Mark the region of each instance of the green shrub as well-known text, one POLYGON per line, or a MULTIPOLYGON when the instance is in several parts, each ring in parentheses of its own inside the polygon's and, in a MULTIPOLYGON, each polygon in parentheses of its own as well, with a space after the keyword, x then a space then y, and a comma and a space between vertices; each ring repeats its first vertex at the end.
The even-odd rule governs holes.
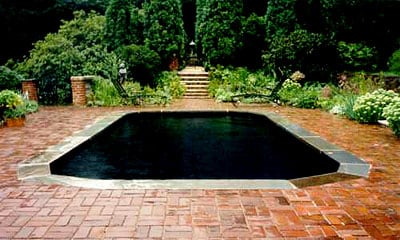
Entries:
POLYGON ((24 104, 22 96, 15 92, 11 90, 4 90, 0 92, 0 107, 3 108, 14 108, 20 106, 24 104))
POLYGON ((375 123, 379 120, 383 118, 382 114, 384 108, 392 102, 394 98, 398 96, 395 92, 391 90, 387 91, 382 89, 379 89, 371 93, 368 93, 357 98, 357 99, 354 105, 355 119, 362 123, 375 123))
POLYGON ((383 109, 383 115, 389 123, 389 127, 391 128, 396 136, 400 137, 400 97, 397 97, 391 100, 393 101, 383 109))
POLYGON ((4 91, 0 91, 0 122, 2 119, 9 118, 14 118, 23 117, 27 114, 33 113, 38 111, 38 103, 35 101, 28 100, 26 99, 21 95, 11 90, 2 90, 4 91))
POLYGON ((347 77, 346 75, 343 75, 339 81, 339 85, 344 91, 349 92, 356 94, 362 95, 379 89, 384 87, 385 83, 383 78, 380 78, 379 81, 374 81, 371 76, 367 76, 364 72, 356 72, 351 76, 347 77))
POLYGON ((282 72, 282 76, 286 76, 298 68, 308 76, 321 75, 321 70, 323 70, 325 66, 320 57, 325 48, 329 46, 329 42, 322 34, 310 32, 303 29, 299 29, 284 35, 276 35, 271 40, 268 49, 262 57, 264 65, 268 71, 272 71, 276 73, 282 72))
MULTIPOLYGON (((232 96, 244 94, 252 94, 269 95, 271 91, 275 84, 275 78, 266 75, 261 71, 253 72, 249 71, 245 68, 224 68, 219 66, 211 70, 209 77, 210 81, 209 90, 210 95, 216 98, 217 101, 232 101, 232 96)), ((254 99, 258 102, 259 102, 259 99, 254 99)), ((264 101, 267 99, 263 97, 264 101)))
POLYGON ((25 105, 26 111, 28 114, 31 113, 37 112, 39 110, 39 106, 37 102, 36 101, 24 99, 24 103, 25 105))
POLYGON ((138 81, 143 85, 149 85, 154 86, 155 84, 154 80, 160 68, 161 60, 158 54, 154 51, 145 46, 139 45, 129 45, 119 48, 119 54, 120 58, 126 63, 128 70, 128 77, 132 78, 138 81))
POLYGON ((280 102, 286 104, 291 105, 295 105, 297 99, 296 99, 302 91, 302 87, 301 84, 291 79, 286 79, 288 80, 285 80, 281 88, 278 92, 278 94, 280 102))
POLYGON ((9 89, 10 89, 14 90, 19 89, 21 83, 22 77, 21 75, 16 72, 5 66, 0 66, 0 90, 9 89))
POLYGON ((124 100, 120 97, 118 92, 110 80, 105 79, 100 77, 96 77, 93 82, 92 87, 92 93, 88 98, 88 105, 91 106, 117 106, 122 105, 123 101, 124 100))
POLYGON ((372 47, 367 46, 366 44, 360 43, 347 43, 343 41, 340 41, 337 48, 339 53, 339 57, 346 70, 356 71, 365 70, 375 70, 377 66, 374 59, 377 54, 376 50, 372 47))
POLYGON ((202 54, 208 63, 214 66, 219 64, 231 65, 237 63, 237 57, 241 47, 243 46, 242 37, 242 25, 243 3, 242 1, 231 1, 209 0, 207 1, 198 1, 199 3, 197 11, 197 17, 199 20, 196 27, 197 35, 200 36, 199 43, 202 49, 202 54))
POLYGON ((173 98, 181 98, 184 94, 186 90, 185 86, 181 83, 181 80, 177 73, 178 72, 163 71, 165 72, 160 73, 160 74, 157 79, 157 88, 163 91, 173 98))
POLYGON ((74 12, 75 18, 70 21, 64 21, 58 32, 49 34, 44 39, 34 43, 34 47, 30 52, 30 56, 17 66, 17 70, 26 75, 33 78, 38 79, 39 95, 40 101, 45 104, 66 104, 70 103, 72 99, 71 92, 70 77, 76 75, 100 75, 107 78, 116 77, 117 65, 117 59, 115 54, 107 52, 103 42, 103 29, 105 22, 104 16, 100 16, 92 12, 87 14, 82 11, 74 12))
POLYGON ((123 45, 127 45, 132 42, 132 38, 134 38, 133 32, 132 16, 132 12, 133 6, 132 1, 128 0, 111 0, 105 14, 106 20, 104 30, 104 37, 107 43, 109 50, 114 50, 123 45))
POLYGON ((389 71, 399 74, 400 74, 400 49, 399 49, 395 51, 390 58, 388 63, 389 67, 389 71))
POLYGON ((281 103, 292 106, 302 108, 315 108, 319 107, 319 100, 321 93, 322 88, 319 84, 307 85, 303 87, 297 82, 291 79, 287 79, 283 84, 281 89, 278 92, 279 99, 281 103))
POLYGON ((142 100, 144 104, 159 105, 164 105, 168 103, 172 100, 171 95, 168 93, 160 89, 155 90, 155 89, 150 88, 149 86, 145 86, 142 91, 142 93, 144 96, 144 98, 142 100))

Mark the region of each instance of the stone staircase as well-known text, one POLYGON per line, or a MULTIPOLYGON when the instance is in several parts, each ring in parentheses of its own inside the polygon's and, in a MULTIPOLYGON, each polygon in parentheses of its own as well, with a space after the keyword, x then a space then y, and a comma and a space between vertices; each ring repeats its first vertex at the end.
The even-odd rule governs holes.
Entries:
POLYGON ((181 71, 177 72, 181 79, 181 81, 186 87, 186 91, 184 97, 185 98, 197 99, 201 99, 210 98, 208 92, 209 81, 208 78, 208 72, 205 71, 203 67, 198 67, 190 66, 192 67, 187 67, 181 71))

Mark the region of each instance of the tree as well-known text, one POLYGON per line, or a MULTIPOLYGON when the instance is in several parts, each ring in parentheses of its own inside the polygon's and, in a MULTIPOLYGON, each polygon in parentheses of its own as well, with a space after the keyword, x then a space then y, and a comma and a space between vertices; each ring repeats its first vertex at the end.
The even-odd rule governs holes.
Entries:
POLYGON ((73 1, 67 0, 0 0, 0 29, 1 33, 0 44, 0 65, 11 58, 18 59, 22 59, 32 47, 32 43, 44 38, 50 32, 56 32, 60 25, 61 19, 68 20, 73 19, 73 12, 77 10, 83 10, 87 11, 94 10, 102 14, 104 13, 109 0, 75 0, 73 1))
POLYGON ((149 0, 144 3, 143 7, 145 12, 144 27, 145 44, 152 50, 153 50, 159 54, 163 68, 167 68, 174 55, 180 59, 184 58, 185 51, 186 35, 184 30, 182 10, 182 5, 180 0, 149 0))
POLYGON ((213 65, 218 64, 235 64, 237 59, 238 53, 242 45, 242 24, 243 2, 238 0, 231 1, 215 0, 202 0, 199 8, 201 8, 197 13, 202 22, 198 24, 197 30, 200 37, 200 44, 202 49, 202 53, 205 57, 207 62, 213 65))
POLYGON ((298 28, 297 20, 295 10, 295 1, 291 0, 269 0, 268 3, 267 11, 265 16, 266 20, 266 38, 267 42, 272 41, 276 36, 280 36, 287 35, 298 28))
POLYGON ((103 40, 103 31, 105 23, 105 16, 100 16, 93 12, 88 14, 82 11, 75 12, 75 18, 70 21, 64 21, 58 32, 49 34, 42 40, 36 42, 27 59, 18 65, 17 70, 22 73, 27 77, 39 79, 38 80, 40 90, 39 99, 43 104, 66 104, 71 102, 71 94, 70 77, 74 75, 100 75, 107 78, 116 77, 117 65, 117 60, 115 54, 107 52, 103 40))
POLYGON ((249 68, 254 69, 260 69, 262 66, 262 54, 265 49, 265 19, 263 16, 259 16, 253 13, 251 15, 244 19, 242 24, 243 26, 243 46, 240 52, 240 64, 249 68))
POLYGON ((106 11, 106 16, 105 37, 109 50, 114 50, 125 45, 128 45, 132 43, 133 29, 131 16, 133 8, 132 0, 111 0, 110 4, 106 11))
MULTIPOLYGON (((296 71, 300 71, 306 74, 308 80, 326 80, 332 73, 332 66, 336 64, 337 55, 334 49, 335 42, 331 39, 333 35, 325 33, 324 28, 312 28, 308 27, 308 21, 300 21, 298 17, 302 15, 302 10, 308 7, 314 7, 311 1, 305 0, 301 2, 289 0, 269 0, 268 5, 267 12, 265 17, 266 21, 266 49, 263 58, 264 65, 267 71, 270 71, 276 74, 280 84, 292 73, 296 71)), ((310 23, 314 26, 322 23, 310 23)))

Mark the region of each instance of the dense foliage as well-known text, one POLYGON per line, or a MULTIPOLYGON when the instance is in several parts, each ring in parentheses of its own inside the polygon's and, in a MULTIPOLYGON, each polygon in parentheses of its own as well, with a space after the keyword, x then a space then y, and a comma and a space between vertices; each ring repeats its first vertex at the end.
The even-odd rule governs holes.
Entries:
POLYGON ((157 86, 155 89, 148 86, 144 86, 137 82, 126 81, 123 86, 130 98, 122 98, 110 80, 99 77, 95 78, 92 88, 92 93, 88 99, 88 105, 93 106, 119 106, 129 104, 167 104, 172 101, 173 98, 179 98, 183 96, 185 89, 180 80, 176 72, 161 72, 156 78, 157 86))
POLYGON ((184 29, 182 11, 182 4, 180 0, 152 0, 144 2, 143 8, 145 12, 144 25, 144 34, 146 46, 158 53, 161 59, 162 66, 166 69, 174 55, 180 59, 184 58, 185 51, 186 35, 184 29))
POLYGON ((133 31, 132 20, 131 22, 132 16, 133 6, 132 1, 128 0, 112 0, 106 12, 105 38, 107 42, 108 46, 110 50, 114 50, 122 46, 132 44, 133 31))
POLYGON ((400 74, 400 49, 399 49, 395 51, 391 56, 388 63, 389 67, 389 71, 399 74, 400 74))
POLYGON ((127 46, 120 47, 120 51, 119 55, 121 59, 125 62, 128 68, 128 77, 140 82, 143 85, 155 85, 153 80, 159 71, 161 65, 161 61, 160 57, 157 52, 150 49, 146 46, 140 45, 129 45, 127 46))
POLYGON ((212 0, 208 0, 206 1, 201 1, 201 5, 198 8, 198 14, 202 21, 197 26, 198 35, 201 35, 200 43, 202 49, 202 53, 205 57, 207 62, 213 65, 220 64, 234 64, 236 63, 239 51, 242 45, 242 22, 243 2, 239 0, 228 1, 212 0))
POLYGON ((0 66, 0 91, 2 90, 9 89, 14 90, 19 89, 19 88, 21 84, 22 76, 17 72, 5 66, 0 66))
POLYGON ((57 33, 48 34, 44 40, 39 41, 34 44, 34 49, 32 49, 28 58, 18 66, 18 70, 23 73, 28 77, 38 79, 38 85, 41 90, 39 93, 39 100, 44 104, 65 104, 71 102, 71 98, 70 77, 74 75, 98 75, 106 77, 116 77, 117 61, 115 54, 106 52, 105 46, 102 45, 103 39, 102 35, 105 22, 105 18, 92 12, 88 14, 81 11, 75 13, 75 18, 69 22, 65 21, 57 33))
POLYGON ((16 118, 25 117, 26 114, 32 113, 37 111, 38 109, 38 105, 36 102, 27 100, 28 99, 23 98, 23 96, 11 90, 4 90, 0 91, 0 125, 2 125, 2 123, 5 119, 10 118, 16 118))
POLYGON ((243 96, 242 100, 249 102, 259 102, 261 101, 266 102, 270 100, 266 98, 270 93, 275 84, 274 78, 266 75, 261 71, 250 71, 245 68, 225 68, 219 65, 216 69, 214 67, 210 73, 210 82, 209 91, 211 96, 215 97, 217 101, 227 101, 240 100, 240 95, 244 95, 249 94, 249 97, 243 96), (237 99, 233 99, 234 96, 238 96, 237 99))

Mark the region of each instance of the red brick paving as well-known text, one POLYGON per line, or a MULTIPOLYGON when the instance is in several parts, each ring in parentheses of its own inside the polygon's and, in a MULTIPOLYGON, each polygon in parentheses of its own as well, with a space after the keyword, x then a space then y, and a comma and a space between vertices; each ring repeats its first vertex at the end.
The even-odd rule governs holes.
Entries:
MULTIPOLYGON (((22 182, 16 179, 16 168, 18 163, 37 154, 91 123, 97 118, 113 111, 130 110, 135 108, 88 108, 66 107, 42 107, 39 112, 29 116, 26 126, 22 128, 0 128, 0 239, 172 239, 301 239, 400 239, 400 140, 394 137, 389 129, 375 125, 361 125, 321 111, 265 106, 240 106, 240 108, 259 109, 275 111, 335 144, 361 157, 372 164, 373 168, 368 179, 359 179, 293 190, 100 190, 22 182)), ((166 108, 189 109, 225 109, 234 107, 228 104, 216 104, 209 100, 202 101, 180 101, 166 108)))

